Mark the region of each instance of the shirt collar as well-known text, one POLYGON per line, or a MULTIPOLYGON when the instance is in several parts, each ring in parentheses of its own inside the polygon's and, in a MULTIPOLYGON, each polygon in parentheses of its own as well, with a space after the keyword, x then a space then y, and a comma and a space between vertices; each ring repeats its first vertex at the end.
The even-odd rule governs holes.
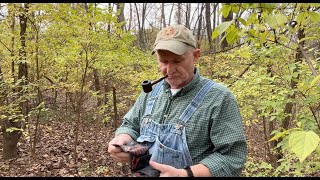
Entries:
MULTIPOLYGON (((196 86, 200 80, 200 76, 199 71, 195 66, 194 72, 194 76, 191 82, 190 82, 179 91, 176 95, 179 96, 184 94, 188 92, 196 86)), ((164 92, 169 92, 170 90, 170 86, 165 80, 163 84, 164 85, 163 88, 164 92)))

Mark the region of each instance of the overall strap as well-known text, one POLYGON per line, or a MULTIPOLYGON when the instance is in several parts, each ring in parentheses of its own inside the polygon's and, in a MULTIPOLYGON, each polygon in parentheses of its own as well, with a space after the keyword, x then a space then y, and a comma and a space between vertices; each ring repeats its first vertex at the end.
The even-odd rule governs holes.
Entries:
POLYGON ((183 123, 186 123, 190 118, 195 111, 201 103, 203 100, 205 96, 209 91, 215 83, 214 82, 210 80, 204 85, 193 99, 191 102, 184 111, 179 118, 183 123))
POLYGON ((162 85, 164 80, 161 81, 157 84, 156 84, 154 88, 150 94, 150 96, 147 101, 146 109, 144 115, 151 115, 152 110, 155 102, 162 88, 162 85))

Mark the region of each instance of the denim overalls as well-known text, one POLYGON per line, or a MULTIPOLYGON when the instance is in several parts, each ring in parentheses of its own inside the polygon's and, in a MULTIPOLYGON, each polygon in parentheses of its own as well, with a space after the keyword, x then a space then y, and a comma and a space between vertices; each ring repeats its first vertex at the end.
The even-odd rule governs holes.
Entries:
POLYGON ((147 101, 146 109, 140 127, 140 135, 137 140, 138 142, 143 143, 149 146, 149 154, 152 155, 150 159, 159 163, 169 165, 179 169, 184 168, 193 164, 191 156, 187 145, 185 127, 186 124, 194 112, 201 103, 204 97, 214 84, 214 82, 210 80, 204 85, 184 111, 180 116, 177 124, 160 124, 150 119, 153 107, 156 100, 162 88, 163 80, 157 84, 154 89, 151 93, 150 97, 147 101))

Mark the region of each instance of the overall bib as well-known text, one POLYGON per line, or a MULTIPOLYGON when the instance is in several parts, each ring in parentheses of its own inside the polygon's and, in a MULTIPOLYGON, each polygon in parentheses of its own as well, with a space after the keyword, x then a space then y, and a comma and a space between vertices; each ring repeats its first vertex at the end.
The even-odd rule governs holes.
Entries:
POLYGON ((152 154, 150 159, 159 163, 169 165, 174 167, 180 169, 193 165, 192 159, 187 145, 186 134, 185 126, 188 121, 197 108, 201 103, 207 93, 215 83, 213 81, 209 81, 204 85, 191 102, 183 112, 176 123, 168 124, 160 124, 154 121, 150 118, 154 104, 158 97, 160 93, 162 88, 162 84, 164 80, 163 80, 157 84, 154 89, 151 93, 150 97, 147 101, 146 109, 143 118, 142 122, 140 126, 140 135, 137 140, 137 142, 145 144, 149 146, 149 154, 152 154))

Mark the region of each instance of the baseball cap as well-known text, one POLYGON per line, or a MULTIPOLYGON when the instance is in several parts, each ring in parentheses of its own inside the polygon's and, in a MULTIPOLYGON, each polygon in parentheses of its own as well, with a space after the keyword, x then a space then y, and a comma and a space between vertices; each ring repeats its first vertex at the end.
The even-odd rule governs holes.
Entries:
POLYGON ((155 46, 152 52, 153 55, 158 49, 166 50, 170 51, 176 54, 181 55, 187 51, 188 47, 188 45, 193 47, 196 48, 196 40, 191 30, 182 25, 172 25, 164 28, 159 32, 158 32, 154 45, 155 46))

